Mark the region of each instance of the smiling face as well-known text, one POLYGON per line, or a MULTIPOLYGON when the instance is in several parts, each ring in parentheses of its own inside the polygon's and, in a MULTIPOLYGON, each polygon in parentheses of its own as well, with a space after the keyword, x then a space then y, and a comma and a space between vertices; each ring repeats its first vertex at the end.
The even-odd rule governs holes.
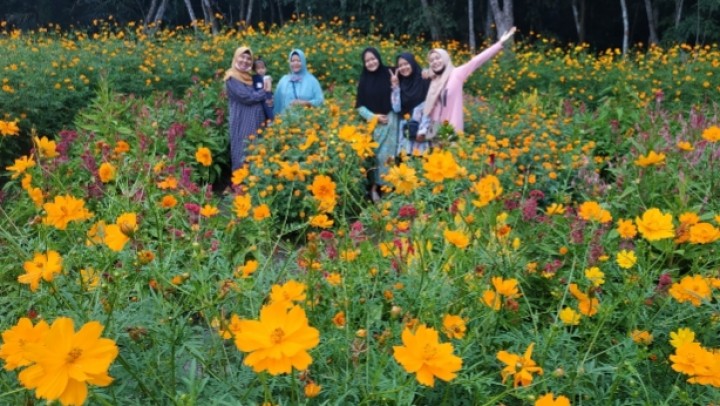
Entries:
POLYGON ((398 68, 397 68, 400 75, 404 77, 408 77, 412 74, 413 70, 412 71, 412 66, 406 59, 402 58, 398 58, 397 65, 398 63, 398 68))
POLYGON ((242 72, 246 72, 250 70, 252 66, 252 57, 247 51, 238 55, 237 56, 234 61, 234 68, 242 72))
POLYGON ((364 63, 365 67, 369 72, 373 72, 377 70, 380 64, 379 60, 377 58, 373 53, 368 51, 364 55, 364 63))
POLYGON ((295 54, 291 55, 290 64, 291 72, 296 73, 300 72, 300 71, 302 67, 302 63, 299 55, 295 54))
POLYGON ((436 52, 431 52, 429 56, 428 61, 430 65, 431 70, 436 73, 442 71, 445 67, 445 63, 442 58, 440 54, 436 52))

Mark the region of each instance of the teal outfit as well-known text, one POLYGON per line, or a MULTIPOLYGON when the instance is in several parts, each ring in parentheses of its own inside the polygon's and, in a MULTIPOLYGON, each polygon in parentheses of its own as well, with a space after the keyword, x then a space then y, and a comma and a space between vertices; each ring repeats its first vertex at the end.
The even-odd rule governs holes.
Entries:
POLYGON ((288 62, 296 53, 299 57, 301 62, 301 69, 296 73, 292 72, 283 76, 278 83, 274 96, 274 109, 276 115, 281 114, 290 107, 293 100, 304 100, 309 102, 312 106, 317 107, 323 104, 324 100, 322 89, 318 80, 312 74, 307 71, 306 59, 304 53, 298 49, 294 49, 290 52, 288 62))
MULTIPOLYGON (((374 172, 374 182, 378 185, 387 185, 382 176, 387 174, 391 166, 394 166, 394 162, 398 148, 397 137, 399 130, 399 116, 393 112, 387 113, 388 121, 387 125, 378 123, 373 133, 373 139, 378 145, 374 152, 377 166, 374 172)), ((376 115, 366 107, 362 106, 358 109, 358 113, 365 119, 369 121, 376 115)))

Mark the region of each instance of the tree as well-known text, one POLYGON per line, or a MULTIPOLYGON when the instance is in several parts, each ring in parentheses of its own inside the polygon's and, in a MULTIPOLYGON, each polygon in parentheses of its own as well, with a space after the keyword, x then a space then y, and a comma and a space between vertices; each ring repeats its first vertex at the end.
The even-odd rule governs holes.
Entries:
MULTIPOLYGON (((491 8, 497 31, 498 38, 501 34, 506 32, 514 26, 513 0, 502 0, 503 4, 504 5, 500 6, 498 0, 489 0, 490 8, 491 8)), ((513 42, 512 38, 508 41, 513 42)))
POLYGON ((189 16, 191 20, 191 24, 196 32, 197 32, 197 19, 196 17, 190 0, 184 0, 189 16))
POLYGON ((585 43, 585 27, 586 5, 586 0, 572 0, 572 8, 575 25, 578 38, 578 43, 585 43))
POLYGON ((436 41, 440 39, 439 30, 437 23, 433 17, 433 13, 427 0, 420 0, 423 12, 427 25, 430 30, 431 40, 436 41))
POLYGON ((627 53, 629 49, 629 20, 627 7, 626 0, 620 0, 622 15, 623 31, 622 48, 623 56, 627 53))
POLYGON ((652 0, 644 0, 648 23, 649 36, 648 43, 651 45, 657 45, 659 42, 657 31, 657 10, 654 5, 652 0))
POLYGON ((468 21, 469 43, 469 48, 473 54, 476 48, 475 32, 474 19, 474 0, 468 0, 468 21))

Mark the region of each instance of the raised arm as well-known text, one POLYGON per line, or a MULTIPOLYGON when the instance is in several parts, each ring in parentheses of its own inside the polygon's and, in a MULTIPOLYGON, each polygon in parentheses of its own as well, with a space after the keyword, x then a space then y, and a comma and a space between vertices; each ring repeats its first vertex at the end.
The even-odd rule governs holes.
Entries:
POLYGON ((491 59, 501 51, 505 42, 507 42, 514 34, 517 28, 513 27, 502 35, 500 39, 494 44, 479 54, 474 57, 468 62, 455 68, 456 75, 464 82, 467 78, 471 74, 486 62, 491 59))

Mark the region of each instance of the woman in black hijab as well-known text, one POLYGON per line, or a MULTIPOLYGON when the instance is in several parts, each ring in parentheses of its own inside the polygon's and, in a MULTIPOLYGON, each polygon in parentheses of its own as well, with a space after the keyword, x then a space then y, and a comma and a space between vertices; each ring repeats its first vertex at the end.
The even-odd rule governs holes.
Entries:
POLYGON ((368 121, 377 118, 377 124, 373 133, 373 139, 378 145, 375 151, 376 167, 372 173, 370 194, 373 201, 377 202, 380 198, 380 186, 387 185, 382 176, 388 173, 389 165, 393 163, 397 147, 398 116, 392 109, 391 98, 391 69, 384 65, 378 50, 372 47, 368 47, 362 53, 363 69, 358 84, 356 106, 360 115, 368 121))
POLYGON ((408 155, 422 154, 431 147, 429 141, 417 141, 414 137, 422 117, 424 104, 431 80, 422 78, 422 70, 412 53, 403 52, 396 58, 397 68, 391 78, 392 86, 392 98, 393 110, 399 114, 400 118, 398 140, 398 154, 403 153, 408 155))

